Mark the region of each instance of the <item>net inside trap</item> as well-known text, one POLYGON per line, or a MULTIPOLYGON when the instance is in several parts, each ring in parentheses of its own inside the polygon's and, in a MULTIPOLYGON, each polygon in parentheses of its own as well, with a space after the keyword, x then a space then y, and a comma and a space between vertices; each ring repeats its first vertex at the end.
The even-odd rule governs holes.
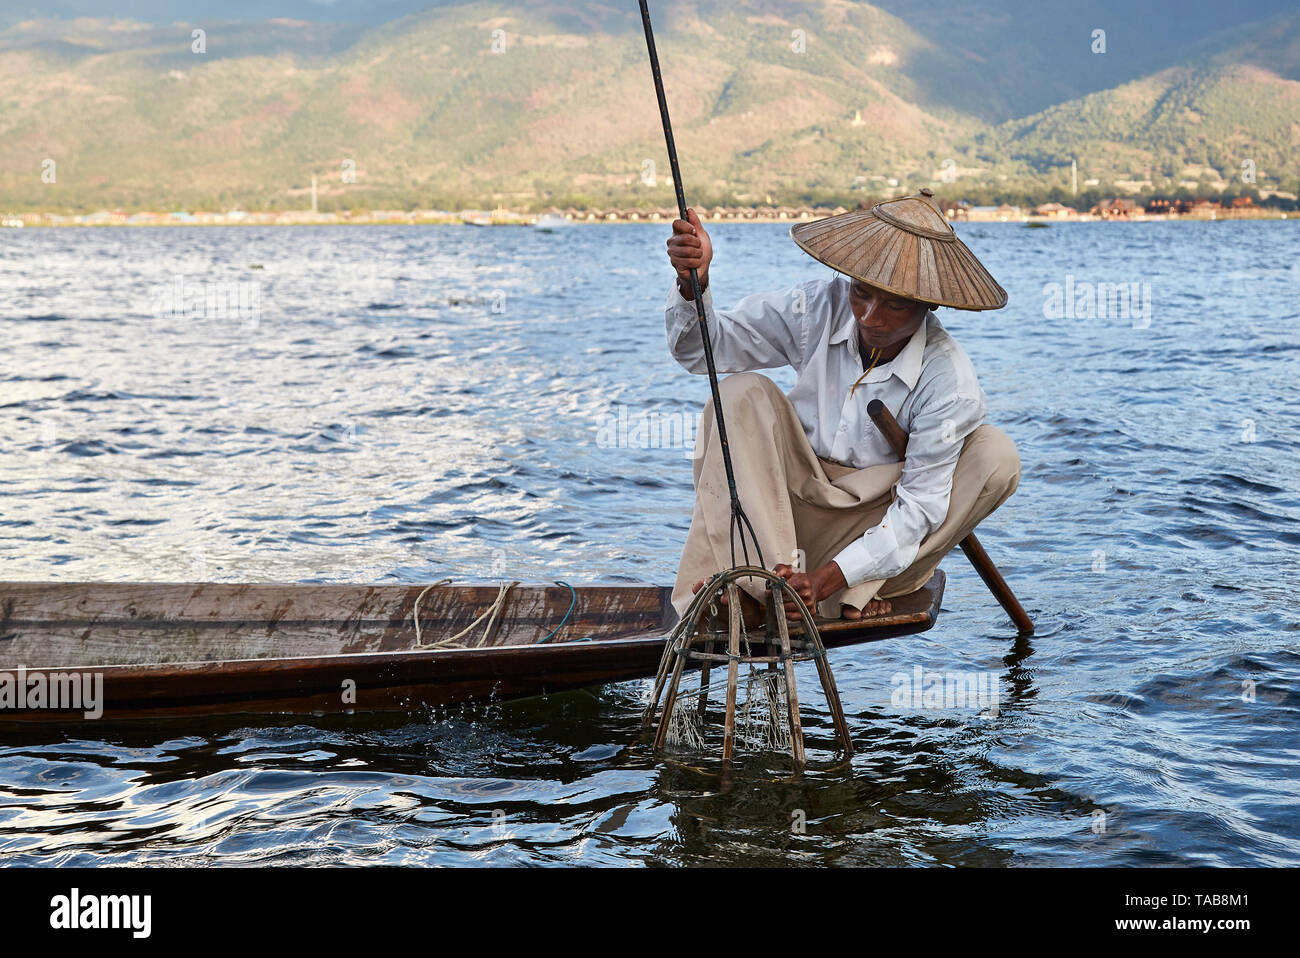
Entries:
MULTIPOLYGON (((788 701, 783 668, 769 669, 749 665, 738 683, 734 733, 736 745, 748 750, 789 752, 792 744, 788 701)), ((726 673, 713 672, 713 677, 723 681, 682 690, 675 700, 667 721, 665 744, 670 748, 706 752, 711 739, 715 747, 721 745, 724 719, 720 712, 726 692, 726 673)))

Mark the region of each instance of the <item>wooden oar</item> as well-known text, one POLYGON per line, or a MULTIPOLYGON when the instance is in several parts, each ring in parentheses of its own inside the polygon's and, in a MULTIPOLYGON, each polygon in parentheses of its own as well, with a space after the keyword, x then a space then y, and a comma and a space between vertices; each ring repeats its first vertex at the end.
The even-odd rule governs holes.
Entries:
MULTIPOLYGON (((960 543, 960 547, 984 582, 1015 624, 1021 635, 1033 635, 1034 625, 1002 575, 972 531, 960 543)), ((905 459, 908 442, 908 436, 889 409, 877 398, 868 403, 868 413, 898 456, 905 459)))

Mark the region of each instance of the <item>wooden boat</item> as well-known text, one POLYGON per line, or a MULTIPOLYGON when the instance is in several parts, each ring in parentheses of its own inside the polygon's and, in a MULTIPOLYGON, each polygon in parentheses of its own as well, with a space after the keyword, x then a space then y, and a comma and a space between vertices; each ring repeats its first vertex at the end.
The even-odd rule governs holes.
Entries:
MULTIPOLYGON (((54 701, 53 689, 73 676, 102 676, 102 717, 119 718, 228 713, 326 713, 381 710, 407 710, 508 699, 654 676, 675 615, 666 586, 513 585, 503 596, 499 585, 147 584, 0 582, 0 720, 73 721, 91 718, 84 702, 54 701), (18 686, 51 690, 40 708, 13 696, 18 686), (454 648, 438 645, 465 631, 454 648)), ((819 624, 827 648, 912 634, 934 626, 945 584, 940 570, 924 588, 895 600, 890 614, 856 622, 830 621, 819 624)))

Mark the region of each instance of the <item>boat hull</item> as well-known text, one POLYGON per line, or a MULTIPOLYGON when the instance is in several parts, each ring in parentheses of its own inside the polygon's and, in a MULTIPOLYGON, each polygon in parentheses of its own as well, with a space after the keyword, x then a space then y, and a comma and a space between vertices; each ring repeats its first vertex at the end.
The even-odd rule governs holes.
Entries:
MULTIPOLYGON (((524 587, 509 610, 503 603, 501 633, 483 636, 489 644, 462 648, 422 649, 415 647, 413 617, 404 613, 423 592, 430 603, 423 640, 435 639, 489 609, 498 587, 448 587, 436 596, 422 587, 250 586, 136 586, 0 583, 0 721, 74 721, 240 713, 330 713, 408 711, 513 699, 654 676, 675 614, 662 587, 524 587), (261 635, 263 656, 195 661, 149 661, 96 664, 94 657, 120 656, 133 620, 142 657, 184 656, 186 650, 219 648, 223 635, 238 649, 256 648, 250 636, 261 635), (88 709, 86 699, 55 701, 49 690, 69 674, 98 685, 97 708, 88 709), (42 683, 48 692, 39 706, 4 698, 5 680, 13 691, 20 680, 30 689, 42 683), (47 648, 46 666, 25 669, 12 653, 47 648), (361 594, 372 603, 371 613, 345 612, 346 603, 361 594), (187 594, 191 599, 168 615, 146 602, 178 601, 187 594), (300 650, 315 643, 328 654, 277 655, 276 649, 300 650), (567 633, 539 642, 556 622, 568 622, 567 633), (303 609, 314 606, 323 610, 319 617, 305 616, 303 609), (248 588, 279 590, 249 598, 248 588), (468 608, 448 615, 458 601, 468 608), (365 651, 342 651, 348 647, 375 647, 365 651), (285 605, 291 593, 298 612, 285 605), (274 600, 269 612, 255 612, 274 600)), ((895 601, 891 615, 857 623, 825 623, 820 632, 827 648, 914 634, 934 626, 945 585, 941 571, 923 589, 895 601)))

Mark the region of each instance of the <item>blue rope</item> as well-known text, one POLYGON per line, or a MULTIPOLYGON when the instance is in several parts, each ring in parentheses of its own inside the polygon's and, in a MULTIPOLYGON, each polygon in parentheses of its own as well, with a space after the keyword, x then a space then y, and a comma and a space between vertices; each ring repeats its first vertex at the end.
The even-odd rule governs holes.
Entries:
POLYGON ((569 619, 576 605, 576 591, 572 585, 567 582, 560 580, 555 580, 557 585, 563 585, 567 587, 571 594, 571 603, 569 608, 561 622, 548 635, 541 639, 536 644, 542 644, 547 642, 561 630, 569 619))

